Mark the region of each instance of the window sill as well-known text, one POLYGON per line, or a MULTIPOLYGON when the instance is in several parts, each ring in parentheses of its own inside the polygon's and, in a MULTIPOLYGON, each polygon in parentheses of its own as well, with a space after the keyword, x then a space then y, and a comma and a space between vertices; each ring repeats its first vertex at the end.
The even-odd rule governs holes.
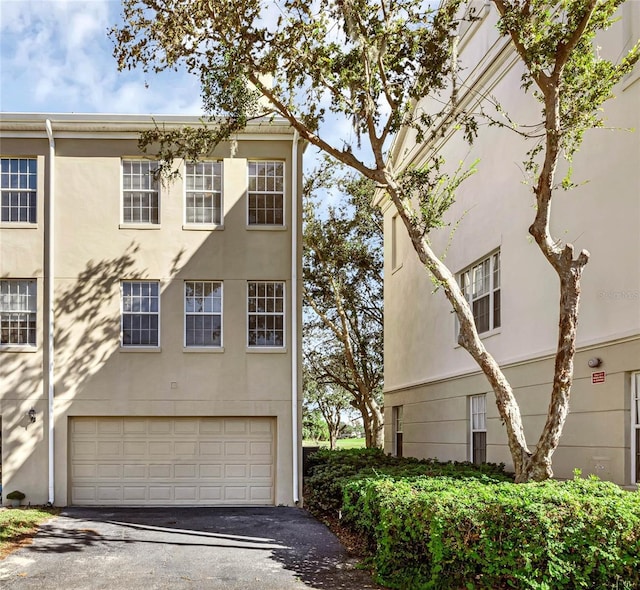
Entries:
POLYGON ((214 224, 200 223, 202 224, 194 223, 186 223, 181 226, 184 231, 220 231, 224 230, 224 224, 214 224))
POLYGON ((183 353, 203 353, 207 354, 212 353, 224 353, 225 350, 224 347, 198 347, 195 346, 191 347, 183 347, 183 353))
POLYGON ((0 229, 38 229, 38 223, 20 222, 0 222, 0 229))
POLYGON ((284 354, 288 352, 286 347, 275 347, 258 346, 252 347, 246 346, 246 353, 255 353, 278 354, 284 354))
POLYGON ((0 352, 19 353, 35 353, 40 349, 36 346, 30 345, 20 345, 4 344, 0 346, 0 352))
POLYGON ((148 223, 150 224, 138 223, 119 223, 119 229, 142 230, 161 230, 161 224, 154 224, 148 223))
MULTIPOLYGON (((501 334, 502 327, 490 331, 484 332, 479 334, 480 340, 485 341, 483 340, 488 339, 497 335, 501 334)), ((458 349, 459 348, 463 348, 456 342, 454 348, 458 349)))
POLYGON ((399 271, 399 270, 403 268, 403 263, 401 263, 396 266, 397 267, 392 268, 391 274, 393 275, 394 274, 399 271))
POLYGON ((256 224, 254 225, 246 225, 246 229, 249 231, 287 231, 287 225, 260 225, 256 224))
POLYGON ((162 352, 162 347, 134 346, 120 346, 119 351, 125 353, 158 353, 162 352))

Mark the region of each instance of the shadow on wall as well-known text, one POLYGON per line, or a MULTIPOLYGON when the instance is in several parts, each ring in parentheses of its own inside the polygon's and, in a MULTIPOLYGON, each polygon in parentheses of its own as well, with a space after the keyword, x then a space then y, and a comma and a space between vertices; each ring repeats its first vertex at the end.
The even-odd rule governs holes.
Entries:
POLYGON ((136 257, 141 245, 132 242, 119 257, 96 262, 92 260, 88 261, 85 268, 71 286, 56 295, 56 332, 55 336, 56 358, 56 394, 80 390, 85 382, 101 368, 116 349, 120 334, 120 314, 105 314, 105 307, 112 307, 115 301, 119 301, 119 284, 123 277, 131 276, 134 272, 136 277, 143 280, 148 276, 146 271, 135 269, 136 257), (72 325, 66 317, 74 319, 72 325))

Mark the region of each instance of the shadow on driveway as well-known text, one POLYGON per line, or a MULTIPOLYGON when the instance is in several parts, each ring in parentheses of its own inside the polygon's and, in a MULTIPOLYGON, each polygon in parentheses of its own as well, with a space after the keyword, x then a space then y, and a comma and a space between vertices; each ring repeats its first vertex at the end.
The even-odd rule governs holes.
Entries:
POLYGON ((378 588, 367 573, 357 569, 338 540, 327 528, 302 509, 280 507, 272 508, 126 508, 67 509, 58 518, 44 524, 32 544, 19 550, 0 562, 0 586, 4 589, 41 588, 170 588, 213 588, 223 590, 301 590, 307 588, 334 590, 362 590, 378 588))

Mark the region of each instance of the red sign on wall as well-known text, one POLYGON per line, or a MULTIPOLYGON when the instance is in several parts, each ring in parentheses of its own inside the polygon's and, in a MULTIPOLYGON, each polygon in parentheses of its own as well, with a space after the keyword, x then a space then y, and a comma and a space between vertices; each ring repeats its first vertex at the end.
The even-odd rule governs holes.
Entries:
POLYGON ((593 372, 591 378, 592 376, 592 384, 597 384, 606 382, 605 381, 606 374, 603 370, 599 372, 593 372))

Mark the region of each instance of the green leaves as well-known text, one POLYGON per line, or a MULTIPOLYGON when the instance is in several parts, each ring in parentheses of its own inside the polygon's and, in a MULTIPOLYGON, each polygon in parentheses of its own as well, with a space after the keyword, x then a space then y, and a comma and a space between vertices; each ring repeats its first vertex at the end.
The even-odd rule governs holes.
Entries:
POLYGON ((395 588, 458 588, 467 587, 479 589, 511 588, 536 589, 616 588, 621 579, 631 588, 640 585, 640 495, 620 490, 616 485, 591 479, 564 482, 550 481, 539 484, 498 483, 475 478, 370 476, 343 481, 345 504, 342 509, 348 522, 368 538, 378 575, 385 584, 395 588))

